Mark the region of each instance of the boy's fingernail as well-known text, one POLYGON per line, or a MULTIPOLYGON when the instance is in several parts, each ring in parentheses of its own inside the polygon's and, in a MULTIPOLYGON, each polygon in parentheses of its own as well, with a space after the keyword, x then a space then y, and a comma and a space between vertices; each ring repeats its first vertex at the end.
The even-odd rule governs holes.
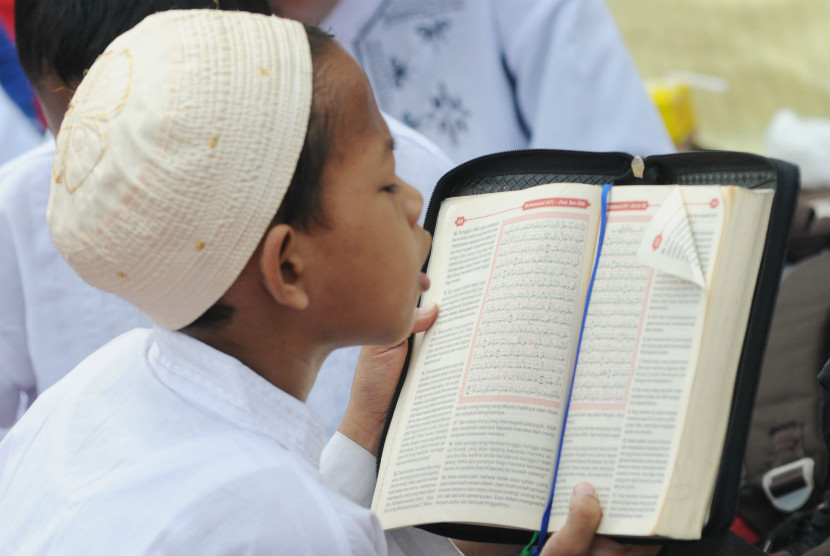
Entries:
POLYGON ((588 483, 579 483, 574 487, 573 494, 574 497, 578 497, 587 496, 597 498, 596 490, 588 483))
POLYGON ((416 308, 416 315, 420 317, 421 316, 426 316, 430 314, 435 310, 436 304, 432 302, 432 304, 425 306, 416 308))

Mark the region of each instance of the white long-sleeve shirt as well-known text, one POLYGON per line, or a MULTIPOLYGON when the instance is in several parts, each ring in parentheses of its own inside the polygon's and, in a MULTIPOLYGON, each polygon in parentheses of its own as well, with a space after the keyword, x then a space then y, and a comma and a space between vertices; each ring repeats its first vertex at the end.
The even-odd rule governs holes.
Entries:
POLYGON ((44 136, 23 113, 0 85, 0 164, 12 159, 39 145, 44 140, 44 136))
MULTIPOLYGON (((134 330, 108 343, 41 396, 0 444, 0 554, 349 554, 387 554, 387 540, 375 515, 364 505, 374 485, 374 458, 342 435, 333 437, 319 472, 323 422, 309 407, 273 386, 237 360, 183 334, 157 328, 134 330)), ((391 534, 388 545, 394 553, 459 554, 448 540, 419 531, 401 531, 401 543, 391 534)))
POLYGON ((0 427, 9 427, 15 420, 20 410, 21 392, 31 399, 56 382, 88 355, 116 336, 138 326, 149 326, 149 320, 122 299, 89 286, 66 263, 53 245, 47 226, 46 218, 55 141, 51 140, 0 168, 0 427))

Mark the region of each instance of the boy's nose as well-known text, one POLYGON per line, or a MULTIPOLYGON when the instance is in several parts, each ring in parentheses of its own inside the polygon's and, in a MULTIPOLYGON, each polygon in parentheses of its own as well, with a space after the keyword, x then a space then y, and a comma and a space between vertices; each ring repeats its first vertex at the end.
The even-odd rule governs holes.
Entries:
POLYGON ((423 206, 423 198, 420 192, 415 188, 399 178, 398 179, 405 193, 405 210, 408 221, 412 225, 416 225, 419 220, 423 206))

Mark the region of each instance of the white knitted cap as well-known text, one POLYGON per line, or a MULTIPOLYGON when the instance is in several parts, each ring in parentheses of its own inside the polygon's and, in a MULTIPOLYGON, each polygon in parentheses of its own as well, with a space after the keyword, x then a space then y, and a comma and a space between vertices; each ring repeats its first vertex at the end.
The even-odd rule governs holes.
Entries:
POLYGON ((247 263, 276 213, 291 181, 305 138, 312 97, 312 65, 308 41, 303 25, 289 20, 250 13, 209 10, 181 10, 154 14, 115 40, 95 62, 75 94, 58 134, 48 213, 49 226, 55 245, 74 270, 88 283, 126 299, 156 323, 171 330, 191 324, 227 291, 247 263))

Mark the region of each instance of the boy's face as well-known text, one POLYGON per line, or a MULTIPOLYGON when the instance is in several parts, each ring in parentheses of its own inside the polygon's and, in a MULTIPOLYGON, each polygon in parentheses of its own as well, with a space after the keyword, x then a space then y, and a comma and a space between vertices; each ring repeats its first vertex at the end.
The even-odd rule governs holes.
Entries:
POLYGON ((332 151, 323 172, 323 212, 330 226, 309 233, 307 239, 315 243, 310 275, 316 278, 309 302, 320 310, 318 327, 333 345, 371 344, 392 345, 402 341, 411 331, 414 310, 419 296, 429 285, 420 271, 429 250, 430 236, 417 224, 423 201, 419 192, 396 177, 390 133, 375 103, 368 80, 352 58, 339 49, 331 55, 326 82, 337 85, 337 90, 326 106, 333 125, 332 151))

